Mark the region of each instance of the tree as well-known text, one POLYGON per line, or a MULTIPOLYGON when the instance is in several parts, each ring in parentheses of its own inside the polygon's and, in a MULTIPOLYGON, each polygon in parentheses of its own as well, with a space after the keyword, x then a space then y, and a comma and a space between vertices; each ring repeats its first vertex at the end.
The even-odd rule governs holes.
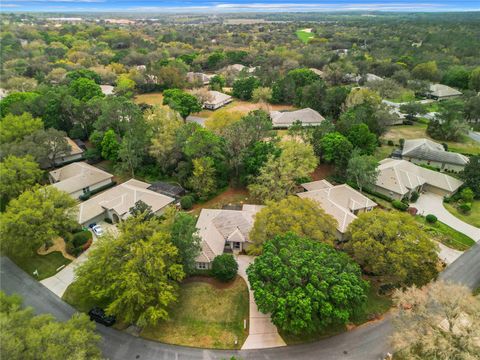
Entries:
POLYGON ((466 120, 471 123, 480 123, 480 96, 474 96, 472 97, 466 101, 464 111, 464 115, 466 120))
POLYGON ((139 200, 135 202, 134 206, 129 209, 129 213, 133 216, 142 216, 142 219, 148 220, 152 218, 154 214, 152 211, 152 207, 147 204, 143 201, 139 200))
POLYGON ((0 227, 1 249, 8 254, 14 254, 20 256, 28 256, 35 252, 43 245, 51 241, 54 237, 62 235, 76 226, 76 219, 74 206, 76 202, 70 195, 55 188, 50 186, 42 187, 38 186, 24 192, 17 198, 10 201, 5 211, 1 216, 0 227))
POLYGON ((225 131, 228 126, 240 120, 244 115, 244 113, 237 111, 231 111, 227 109, 219 109, 212 114, 205 122, 205 127, 209 130, 217 134, 218 135, 222 135, 225 131))
POLYGON ((209 82, 209 86, 210 90, 218 91, 221 92, 223 91, 223 87, 225 87, 226 83, 225 78, 221 75, 216 75, 212 77, 209 82))
POLYGON ((336 231, 336 220, 329 215, 316 203, 312 200, 295 196, 290 196, 278 202, 268 202, 266 206, 255 215, 255 220, 254 225, 249 235, 250 240, 252 243, 248 250, 253 254, 260 254, 265 243, 276 236, 290 232, 301 237, 304 237, 331 245, 334 243, 336 231))
POLYGON ((22 140, 25 136, 30 135, 34 133, 39 130, 43 130, 43 123, 41 119, 32 117, 32 115, 28 113, 24 113, 18 116, 11 114, 6 115, 0 122, 0 143, 2 144, 9 143, 22 140))
POLYGON ((35 90, 38 84, 36 80, 32 78, 21 76, 10 77, 6 82, 5 81, 4 88, 9 90, 12 92, 29 92, 35 90))
POLYGON ((135 124, 139 121, 143 120, 143 116, 141 110, 138 105, 131 101, 131 100, 121 96, 115 96, 103 100, 100 105, 101 110, 97 120, 95 122, 94 127, 96 131, 102 133, 101 139, 103 137, 103 133, 112 128, 118 136, 123 137, 129 127, 135 124))
POLYGON ((418 102, 413 101, 405 104, 400 105, 400 111, 408 116, 407 117, 407 118, 414 119, 418 115, 423 115, 427 113, 426 107, 422 104, 418 102))
POLYGON ((214 161, 209 157, 200 157, 202 158, 193 159, 193 173, 190 179, 189 183, 192 189, 198 197, 202 200, 206 200, 216 189, 215 169, 214 165, 214 161))
POLYGON ((480 67, 476 67, 471 73, 470 76, 469 85, 470 89, 475 90, 473 91, 479 92, 480 90, 480 67))
POLYGON ((57 322, 51 314, 35 315, 31 307, 23 308, 21 298, 17 295, 7 296, 4 292, 0 292, 0 321, 2 325, 2 336, 0 340, 0 346, 4 357, 10 359, 69 360, 99 360, 103 358, 99 347, 101 338, 95 331, 95 324, 84 314, 74 314, 67 322, 57 322))
POLYGON ((396 351, 395 356, 401 359, 410 359, 414 360, 433 359, 443 360, 454 359, 475 359, 480 352, 480 346, 477 340, 480 332, 480 319, 478 315, 480 311, 480 299, 472 295, 469 289, 462 285, 438 281, 421 288, 412 287, 405 290, 397 290, 393 296, 396 309, 394 320, 394 333, 392 337, 392 342, 396 351))
POLYGON ((184 212, 180 212, 173 207, 169 207, 164 214, 165 219, 163 223, 166 228, 166 230, 171 236, 172 243, 177 247, 180 260, 179 262, 183 265, 184 272, 188 275, 193 274, 196 270, 196 259, 201 250, 201 239, 198 234, 198 230, 196 227, 196 217, 184 212))
POLYGON ((92 80, 97 84, 101 84, 101 79, 99 75, 93 71, 92 70, 84 69, 81 69, 77 70, 71 71, 66 74, 67 79, 68 79, 73 82, 74 81, 81 78, 84 78, 92 80))
POLYGON ((258 87, 253 90, 252 95, 252 101, 256 103, 262 103, 266 104, 270 102, 272 97, 272 89, 268 87, 258 87))
POLYGON ((132 97, 135 89, 136 83, 125 74, 121 74, 117 79, 117 81, 115 89, 115 94, 116 94, 127 97, 128 98, 132 97))
POLYGON ((114 130, 110 129, 111 130, 106 131, 101 142, 101 151, 102 157, 108 160, 115 162, 118 160, 118 154, 120 145, 117 139, 117 135, 115 134, 114 130))
POLYGON ((344 250, 348 252, 362 268, 366 272, 373 275, 382 277, 383 283, 395 286, 423 285, 435 278, 438 273, 437 265, 438 263, 437 246, 423 229, 419 228, 418 224, 411 215, 395 211, 387 212, 380 210, 374 210, 360 215, 349 226, 345 235, 344 250))
POLYGON ((164 172, 171 166, 174 165, 174 159, 172 155, 175 148, 175 142, 177 133, 183 124, 181 116, 175 111, 166 106, 155 106, 154 108, 150 109, 145 112, 145 119, 148 125, 150 126, 152 135, 151 142, 149 149, 149 154, 155 158, 164 172))
POLYGON ((264 313, 271 313, 272 322, 280 329, 287 332, 296 334, 309 333, 324 329, 331 325, 346 324, 354 313, 356 309, 365 303, 368 284, 361 279, 361 273, 359 267, 345 254, 336 251, 333 247, 307 238, 302 238, 290 232, 284 235, 277 236, 265 244, 263 254, 256 258, 252 265, 247 269, 248 279, 254 294, 255 301, 260 311, 264 313))
POLYGON ((107 234, 98 240, 95 247, 91 248, 88 259, 76 269, 76 284, 85 294, 99 303, 105 304, 107 314, 115 315, 119 320, 128 324, 136 324, 141 327, 157 324, 161 320, 167 320, 169 306, 178 299, 178 284, 185 276, 181 264, 177 263, 178 255, 178 249, 172 244, 170 234, 162 230, 162 225, 158 218, 145 219, 141 215, 129 218, 120 224, 120 233, 117 237, 107 234))
POLYGON ((8 156, 0 164, 0 197, 7 202, 11 199, 18 197, 21 193, 34 186, 41 178, 43 173, 39 168, 38 164, 34 161, 33 157, 29 156, 22 157, 8 156))
POLYGON ((147 150, 150 140, 149 128, 142 117, 130 123, 120 145, 118 156, 121 161, 120 166, 121 169, 129 171, 132 177, 134 177, 135 172, 141 165, 147 152, 147 150))
POLYGON ((84 78, 78 78, 70 83, 69 88, 71 95, 82 102, 86 102, 90 100, 95 97, 102 97, 104 96, 101 89, 99 85, 95 83, 95 81, 90 79, 84 78))
POLYGON ((320 141, 321 156, 326 161, 335 165, 337 169, 345 169, 348 163, 350 157, 353 150, 353 146, 347 138, 341 134, 337 132, 333 132, 325 135, 320 141))
POLYGON ((255 77, 251 76, 249 77, 235 80, 233 84, 233 88, 232 93, 233 96, 242 100, 251 100, 253 91, 260 86, 259 80, 255 77))
POLYGON ((326 93, 326 86, 323 80, 318 80, 313 83, 308 85, 307 85, 299 90, 296 97, 294 101, 295 106, 302 108, 311 108, 317 111, 322 112, 324 105, 326 93))
POLYGON ((71 147, 68 143, 65 132, 57 130, 53 128, 50 128, 46 130, 40 130, 28 136, 26 136, 20 146, 21 148, 25 146, 26 154, 30 154, 29 149, 32 149, 32 154, 40 164, 52 167, 54 167, 59 157, 66 154, 70 154, 71 150, 71 147))
POLYGON ((366 104, 376 108, 381 102, 381 97, 376 91, 366 88, 357 88, 352 90, 345 100, 345 108, 348 109, 354 107, 358 105, 366 104))
POLYGON ((434 82, 438 81, 440 76, 437 65, 435 61, 430 61, 425 63, 421 63, 417 65, 413 68, 412 73, 413 77, 419 80, 427 80, 433 82, 434 82))
POLYGON ((245 176, 249 178, 249 181, 260 174, 260 170, 267 161, 271 154, 275 159, 280 155, 281 149, 277 146, 275 142, 268 141, 257 141, 244 150, 242 163, 244 164, 245 172, 245 176))
POLYGON ((329 116, 337 120, 339 116, 344 103, 350 91, 349 87, 338 86, 334 86, 336 87, 331 87, 326 90, 325 98, 322 105, 322 111, 321 113, 325 116, 329 116))
POLYGON ((4 116, 10 113, 16 115, 21 115, 26 112, 30 112, 36 116, 41 115, 37 112, 33 113, 33 109, 35 108, 35 104, 38 99, 39 95, 38 93, 30 92, 15 92, 9 94, 0 100, 0 116, 4 116))
POLYGON ((451 141, 460 141, 468 132, 468 127, 463 118, 463 102, 453 100, 451 101, 445 101, 441 103, 439 112, 434 120, 430 121, 427 127, 427 134, 435 139, 451 141))
POLYGON ((442 81, 446 85, 462 89, 466 89, 469 87, 469 83, 470 73, 465 67, 461 66, 451 66, 444 75, 442 81))
POLYGON ((371 155, 375 152, 377 145, 377 138, 375 134, 371 133, 367 125, 363 123, 352 126, 348 133, 347 138, 353 146, 355 148, 359 149, 361 155, 371 155))
POLYGON ((232 254, 223 254, 215 257, 212 263, 212 275, 219 280, 223 282, 228 282, 232 280, 236 277, 238 269, 238 265, 235 259, 232 254))
POLYGON ((469 187, 474 193, 476 198, 480 198, 480 155, 470 156, 470 159, 468 163, 460 174, 460 176, 464 182, 464 186, 469 187))
POLYGON ((379 164, 375 157, 367 155, 361 155, 358 151, 354 151, 348 163, 347 172, 348 180, 356 183, 361 193, 366 186, 375 184, 378 176, 378 172, 377 168, 379 164))
POLYGON ((300 89, 317 81, 321 78, 311 70, 304 68, 300 68, 298 69, 290 70, 285 77, 278 80, 273 84, 272 89, 272 102, 277 103, 293 103, 294 100, 297 94, 297 90, 300 89))
POLYGON ((248 187, 253 197, 263 201, 270 200, 280 200, 287 196, 293 192, 298 180, 308 178, 310 174, 314 171, 318 163, 314 153, 313 148, 310 144, 299 143, 292 141, 286 141, 279 144, 282 151, 278 158, 271 154, 264 165, 260 170, 260 173, 248 187))
POLYGON ((201 112, 202 106, 195 96, 194 96, 179 89, 169 89, 164 91, 163 96, 163 105, 167 105, 174 110, 178 111, 184 119, 192 113, 201 112))

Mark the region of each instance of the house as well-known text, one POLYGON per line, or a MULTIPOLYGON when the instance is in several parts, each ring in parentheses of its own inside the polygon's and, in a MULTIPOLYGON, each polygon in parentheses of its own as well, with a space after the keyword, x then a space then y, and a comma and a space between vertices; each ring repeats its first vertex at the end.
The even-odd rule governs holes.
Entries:
POLYGON ((381 81, 385 80, 381 77, 371 73, 366 73, 362 78, 365 82, 381 81))
POLYGON ((323 78, 325 74, 324 73, 323 71, 316 68, 309 68, 309 70, 310 70, 322 78, 323 78))
POLYGON ((107 95, 112 95, 114 92, 114 87, 110 85, 100 85, 101 90, 104 95, 109 96, 107 95))
POLYGON ((186 76, 188 82, 191 83, 199 83, 203 85, 207 85, 210 83, 210 79, 214 76, 198 72, 188 72, 186 76))
POLYGON ((225 67, 222 71, 223 72, 225 72, 237 75, 241 72, 244 71, 249 74, 252 74, 256 69, 256 67, 247 67, 241 64, 232 64, 234 65, 229 65, 225 67))
POLYGON ((405 141, 402 151, 402 159, 418 164, 423 164, 438 168, 442 171, 451 171, 458 172, 462 171, 469 161, 468 157, 458 153, 450 152, 445 150, 443 145, 424 138, 418 139, 410 139, 405 141))
MULTIPOLYGON (((68 137, 65 137, 70 148, 69 153, 63 153, 55 155, 53 162, 55 166, 61 166, 72 162, 81 160, 83 159, 84 151, 83 149, 79 147, 75 141, 68 137)), ((44 169, 48 168, 51 166, 50 162, 45 160, 41 162, 40 167, 44 169)), ((53 155, 50 154, 48 159, 52 160, 53 155)))
POLYGON ((75 162, 55 170, 49 172, 49 178, 53 187, 66 192, 75 198, 79 198, 82 195, 109 185, 113 183, 113 175, 97 168, 84 162, 75 162))
POLYGON ((365 212, 371 211, 377 204, 356 190, 345 184, 335 186, 325 180, 321 180, 302 184, 302 187, 307 191, 296 194, 301 198, 308 198, 318 203, 323 210, 337 221, 337 237, 341 240, 350 223, 356 219, 358 214, 365 212))
POLYGON ((243 205, 241 210, 202 209, 196 224, 201 241, 201 250, 196 259, 196 267, 199 269, 211 269, 211 264, 215 257, 224 253, 225 251, 238 253, 248 248, 249 242, 249 233, 254 223, 254 216, 263 207, 256 205, 243 205))
POLYGON ((203 107, 210 110, 215 110, 223 106, 224 106, 232 101, 232 97, 229 95, 216 91, 211 90, 213 91, 209 91, 209 95, 208 99, 204 101, 203 107))
POLYGON ((273 128, 287 128, 294 124, 297 121, 301 121, 302 126, 316 126, 326 119, 316 111, 310 108, 304 108, 304 109, 286 112, 275 111, 271 111, 270 114, 272 121, 273 128))
POLYGON ((2 88, 0 88, 0 100, 7 96, 8 94, 7 90, 6 90, 2 88))
POLYGON ((130 216, 129 210, 140 200, 150 206, 153 213, 160 215, 169 204, 173 203, 175 199, 171 197, 163 195, 148 189, 152 185, 135 179, 131 179, 126 182, 109 189, 93 197, 78 205, 78 223, 85 226, 92 223, 101 221, 107 218, 114 223, 118 223, 130 216))
POLYGON ((443 100, 453 98, 461 95, 463 94, 459 91, 455 89, 445 85, 441 84, 434 84, 430 85, 430 90, 427 96, 433 99, 438 100, 443 100))
POLYGON ((378 167, 379 172, 376 184, 373 188, 376 192, 380 193, 394 199, 400 200, 404 198, 410 198, 413 192, 430 191, 444 196, 454 194, 462 184, 462 181, 442 173, 421 167, 405 160, 392 159, 388 158, 381 161, 378 167))
POLYGON ((185 190, 182 186, 174 184, 159 181, 154 183, 147 188, 150 190, 176 199, 180 199, 184 194, 185 196, 185 190))

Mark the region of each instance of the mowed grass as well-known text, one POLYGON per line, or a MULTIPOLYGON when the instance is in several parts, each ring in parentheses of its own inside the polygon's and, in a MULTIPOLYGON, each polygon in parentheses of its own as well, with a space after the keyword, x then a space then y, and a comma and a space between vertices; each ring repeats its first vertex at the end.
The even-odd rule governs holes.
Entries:
POLYGON ((59 267, 63 265, 68 265, 71 261, 68 259, 64 258, 61 252, 56 251, 46 255, 40 255, 35 253, 34 255, 25 257, 15 256, 16 255, 10 256, 11 260, 31 276, 38 280, 41 280, 52 276, 56 274, 59 267), (33 275, 33 273, 36 269, 38 272, 38 277, 33 275))
POLYGON ((202 281, 187 282, 181 285, 179 300, 170 310, 170 319, 162 322, 154 327, 147 327, 142 331, 141 336, 150 339, 166 343, 203 348, 230 349, 240 349, 248 334, 248 329, 243 329, 244 320, 249 318, 249 298, 247 285, 242 278, 238 277, 228 287, 220 286, 202 281), (234 340, 238 341, 236 346, 234 340))
POLYGON ((150 105, 162 105, 163 103, 163 94, 160 92, 155 92, 151 93, 142 94, 135 96, 135 100, 134 98, 135 103, 139 104, 144 103, 150 105))
MULTIPOLYGON (((352 316, 350 327, 354 327, 362 324, 368 321, 380 318, 384 314, 392 307, 392 301, 390 297, 386 295, 378 295, 378 287, 374 284, 370 282, 370 287, 367 293, 367 300, 363 307, 359 309, 357 313, 352 316)), ((288 345, 293 345, 317 341, 321 339, 333 336, 343 332, 347 330, 347 327, 342 325, 335 325, 316 333, 296 335, 285 333, 280 331, 281 336, 288 345)))
POLYGON ((452 204, 448 203, 444 203, 444 207, 453 215, 463 221, 469 224, 480 228, 480 200, 476 200, 472 202, 472 206, 471 211, 467 214, 461 212, 452 204))
POLYGON ((440 143, 447 143, 449 151, 470 154, 480 154, 480 148, 479 144, 472 139, 465 137, 462 142, 442 141, 437 140, 430 138, 426 133, 427 124, 419 124, 417 123, 413 125, 404 125, 394 126, 390 127, 388 132, 382 137, 384 141, 393 140, 394 144, 399 144, 399 140, 402 138, 407 140, 408 139, 426 138, 440 143))
POLYGON ((475 244, 475 241, 469 237, 438 220, 433 224, 428 223, 424 217, 418 215, 414 217, 423 227, 425 231, 431 235, 436 240, 440 242, 446 246, 460 251, 464 251, 468 249, 475 244))
POLYGON ((296 33, 297 37, 304 43, 308 43, 308 41, 314 37, 314 34, 310 32, 308 32, 304 30, 297 30, 296 33))

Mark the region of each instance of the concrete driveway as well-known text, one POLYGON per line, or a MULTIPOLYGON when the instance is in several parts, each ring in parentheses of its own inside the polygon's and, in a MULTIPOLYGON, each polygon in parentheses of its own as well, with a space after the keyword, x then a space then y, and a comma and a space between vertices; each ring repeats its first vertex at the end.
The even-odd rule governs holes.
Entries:
POLYGON ((446 210, 443 205, 443 196, 428 192, 427 193, 421 194, 417 202, 411 204, 411 206, 417 208, 420 214, 425 216, 429 214, 435 215, 439 220, 460 232, 468 236, 477 242, 480 241, 480 229, 464 222, 459 219, 446 210))
POLYGON ((253 292, 248 281, 246 270, 250 264, 255 259, 252 256, 240 255, 236 257, 239 267, 238 273, 247 283, 249 290, 249 335, 242 347, 242 350, 247 349, 259 349, 286 346, 286 344, 279 334, 275 325, 271 321, 269 314, 264 314, 259 311, 254 299, 253 292))
MULTIPOLYGON (((76 267, 85 261, 86 261, 88 252, 90 251, 91 247, 79 256, 64 268, 56 274, 48 278, 41 281, 40 282, 51 291, 61 298, 66 290, 70 284, 74 282, 75 276, 74 272, 76 267)), ((118 230, 116 226, 105 222, 102 222, 98 224, 101 225, 105 232, 109 232, 114 235, 118 235, 118 230)), ((92 231, 93 237, 93 242, 92 246, 94 246, 95 242, 97 239, 96 235, 92 231)))

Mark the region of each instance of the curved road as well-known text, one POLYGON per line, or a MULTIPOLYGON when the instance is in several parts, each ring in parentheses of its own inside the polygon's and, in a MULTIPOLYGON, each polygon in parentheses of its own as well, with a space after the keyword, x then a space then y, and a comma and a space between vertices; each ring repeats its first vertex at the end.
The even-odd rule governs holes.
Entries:
MULTIPOLYGON (((226 351, 199 349, 162 344, 135 337, 123 332, 97 325, 97 330, 103 336, 102 349, 104 354, 108 359, 173 360, 192 360, 229 359, 233 354, 244 360, 262 359, 266 360, 287 359, 358 360, 379 359, 389 350, 388 343, 388 338, 392 331, 391 321, 388 316, 383 320, 367 324, 356 329, 336 336, 313 343, 286 347, 260 350, 226 351)), ((45 287, 25 273, 7 258, 0 258, 0 288, 8 294, 17 293, 23 297, 25 305, 32 306, 37 313, 52 313, 60 322, 69 319, 75 310, 51 292, 45 287)), ((459 282, 473 289, 480 286, 480 244, 476 244, 460 257, 441 274, 440 278, 449 281, 459 282)))

